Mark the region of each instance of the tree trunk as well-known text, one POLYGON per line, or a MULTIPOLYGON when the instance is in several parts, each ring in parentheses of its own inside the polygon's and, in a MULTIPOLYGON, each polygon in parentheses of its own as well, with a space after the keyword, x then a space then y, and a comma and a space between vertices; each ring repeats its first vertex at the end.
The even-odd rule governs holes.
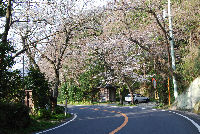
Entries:
POLYGON ((8 0, 7 8, 6 15, 6 20, 5 29, 3 35, 2 41, 3 43, 7 43, 7 39, 9 28, 10 30, 10 26, 11 12, 11 0, 8 0))
MULTIPOLYGON (((30 62, 34 65, 34 68, 40 70, 38 65, 36 63, 34 59, 34 56, 31 55, 31 51, 28 45, 27 44, 27 40, 26 42, 27 38, 24 38, 21 34, 21 38, 23 42, 22 41, 23 45, 23 51, 24 49, 28 57, 30 62), (27 47, 27 49, 24 48, 27 47)), ((30 66, 31 68, 31 63, 30 66)), ((33 52, 32 54, 34 54, 33 52)))
POLYGON ((93 104, 93 83, 92 85, 92 90, 91 94, 92 102, 93 104))
MULTIPOLYGON (((11 0, 8 0, 7 7, 6 16, 6 20, 5 29, 3 33, 2 42, 4 46, 7 42, 8 30, 9 32, 10 26, 11 12, 11 0)), ((2 74, 3 72, 6 68, 7 67, 3 65, 4 63, 5 55, 5 51, 0 50, 0 81, 2 78, 2 74)))
POLYGON ((128 83, 127 82, 125 77, 124 76, 124 81, 127 86, 129 90, 129 92, 131 96, 132 104, 135 104, 133 96, 133 93, 128 83))
POLYGON ((122 104, 122 100, 121 93, 121 88, 120 86, 119 92, 120 104, 122 104))
POLYGON ((54 109, 57 105, 58 89, 59 83, 59 69, 55 69, 56 78, 54 88, 53 94, 52 105, 53 111, 54 109))
POLYGON ((121 93, 121 86, 119 92, 120 104, 123 105, 123 95, 121 93))

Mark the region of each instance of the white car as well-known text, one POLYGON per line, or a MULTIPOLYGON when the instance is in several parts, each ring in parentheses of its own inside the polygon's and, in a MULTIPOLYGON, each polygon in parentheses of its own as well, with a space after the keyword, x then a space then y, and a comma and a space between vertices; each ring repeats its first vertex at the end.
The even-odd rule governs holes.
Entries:
MULTIPOLYGON (((138 94, 133 94, 133 97, 134 101, 136 104, 142 102, 147 102, 147 103, 151 100, 147 97, 142 96, 144 95, 138 94)), ((128 103, 132 102, 131 97, 131 96, 129 93, 125 98, 125 102, 129 102, 128 103)))

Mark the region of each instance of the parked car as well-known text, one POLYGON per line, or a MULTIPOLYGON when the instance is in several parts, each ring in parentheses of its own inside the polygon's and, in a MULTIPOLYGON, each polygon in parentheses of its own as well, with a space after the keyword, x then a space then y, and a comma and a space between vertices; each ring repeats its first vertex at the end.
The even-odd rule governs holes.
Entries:
MULTIPOLYGON (((135 103, 137 104, 138 103, 145 102, 147 103, 151 100, 147 97, 142 96, 144 95, 138 94, 133 94, 133 98, 135 103)), ((128 94, 125 98, 125 102, 129 102, 128 103, 132 102, 131 98, 131 94, 128 94)))

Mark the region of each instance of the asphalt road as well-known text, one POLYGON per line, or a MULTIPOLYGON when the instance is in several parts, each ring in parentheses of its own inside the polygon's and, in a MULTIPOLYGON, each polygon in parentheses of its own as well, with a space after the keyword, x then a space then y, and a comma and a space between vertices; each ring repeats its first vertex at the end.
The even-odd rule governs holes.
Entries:
POLYGON ((200 134, 200 120, 193 116, 176 111, 167 111, 155 109, 147 107, 141 105, 136 107, 132 107, 126 106, 126 107, 102 105, 100 106, 96 105, 90 106, 76 106, 68 105, 68 112, 75 115, 71 120, 62 125, 57 126, 53 128, 36 133, 53 134, 110 134, 108 133, 115 134, 173 134, 200 134))

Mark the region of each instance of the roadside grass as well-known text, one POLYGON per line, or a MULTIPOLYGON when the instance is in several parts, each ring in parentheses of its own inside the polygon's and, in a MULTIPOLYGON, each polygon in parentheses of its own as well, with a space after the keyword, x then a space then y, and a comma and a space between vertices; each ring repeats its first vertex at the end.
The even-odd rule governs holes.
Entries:
POLYGON ((9 128, 2 129, 0 133, 7 134, 26 134, 42 130, 47 129, 56 125, 62 121, 63 119, 70 118, 72 115, 68 113, 67 113, 66 117, 64 113, 61 114, 58 114, 52 115, 50 119, 46 119, 41 117, 42 116, 34 116, 30 115, 31 120, 30 121, 30 125, 25 128, 15 129, 17 128, 7 129, 9 128))
POLYGON ((138 106, 136 105, 131 103, 127 106, 138 106))
MULTIPOLYGON (((116 107, 117 106, 136 106, 136 105, 131 103, 127 105, 124 103, 123 104, 123 105, 118 102, 119 101, 113 102, 106 101, 102 102, 92 102, 94 103, 83 101, 85 102, 80 102, 76 101, 78 102, 69 102, 66 104, 71 105, 95 105, 108 104, 117 103, 116 107)), ((62 103, 63 101, 60 103, 58 104, 64 104, 65 106, 65 103, 62 103)))
POLYGON ((159 109, 169 109, 169 105, 166 105, 162 104, 157 107, 159 109))
MULTIPOLYGON (((110 103, 108 104, 112 104, 114 102, 108 102, 110 101, 106 102, 108 101, 100 102, 88 102, 86 101, 80 102, 76 101, 78 102, 69 102, 66 104, 71 105, 95 105, 106 104, 110 103)), ((64 104, 65 106, 65 102, 64 101, 60 101, 60 102, 57 103, 60 104, 64 104)), ((116 102, 115 101, 115 103, 116 103, 116 102)))
POLYGON ((115 106, 137 106, 137 105, 130 103, 127 105, 123 103, 124 104, 119 103, 115 106))
POLYGON ((157 106, 156 106, 152 108, 159 109, 169 109, 170 106, 163 103, 157 103, 157 106))
POLYGON ((117 106, 125 106, 125 104, 118 103, 117 106))

